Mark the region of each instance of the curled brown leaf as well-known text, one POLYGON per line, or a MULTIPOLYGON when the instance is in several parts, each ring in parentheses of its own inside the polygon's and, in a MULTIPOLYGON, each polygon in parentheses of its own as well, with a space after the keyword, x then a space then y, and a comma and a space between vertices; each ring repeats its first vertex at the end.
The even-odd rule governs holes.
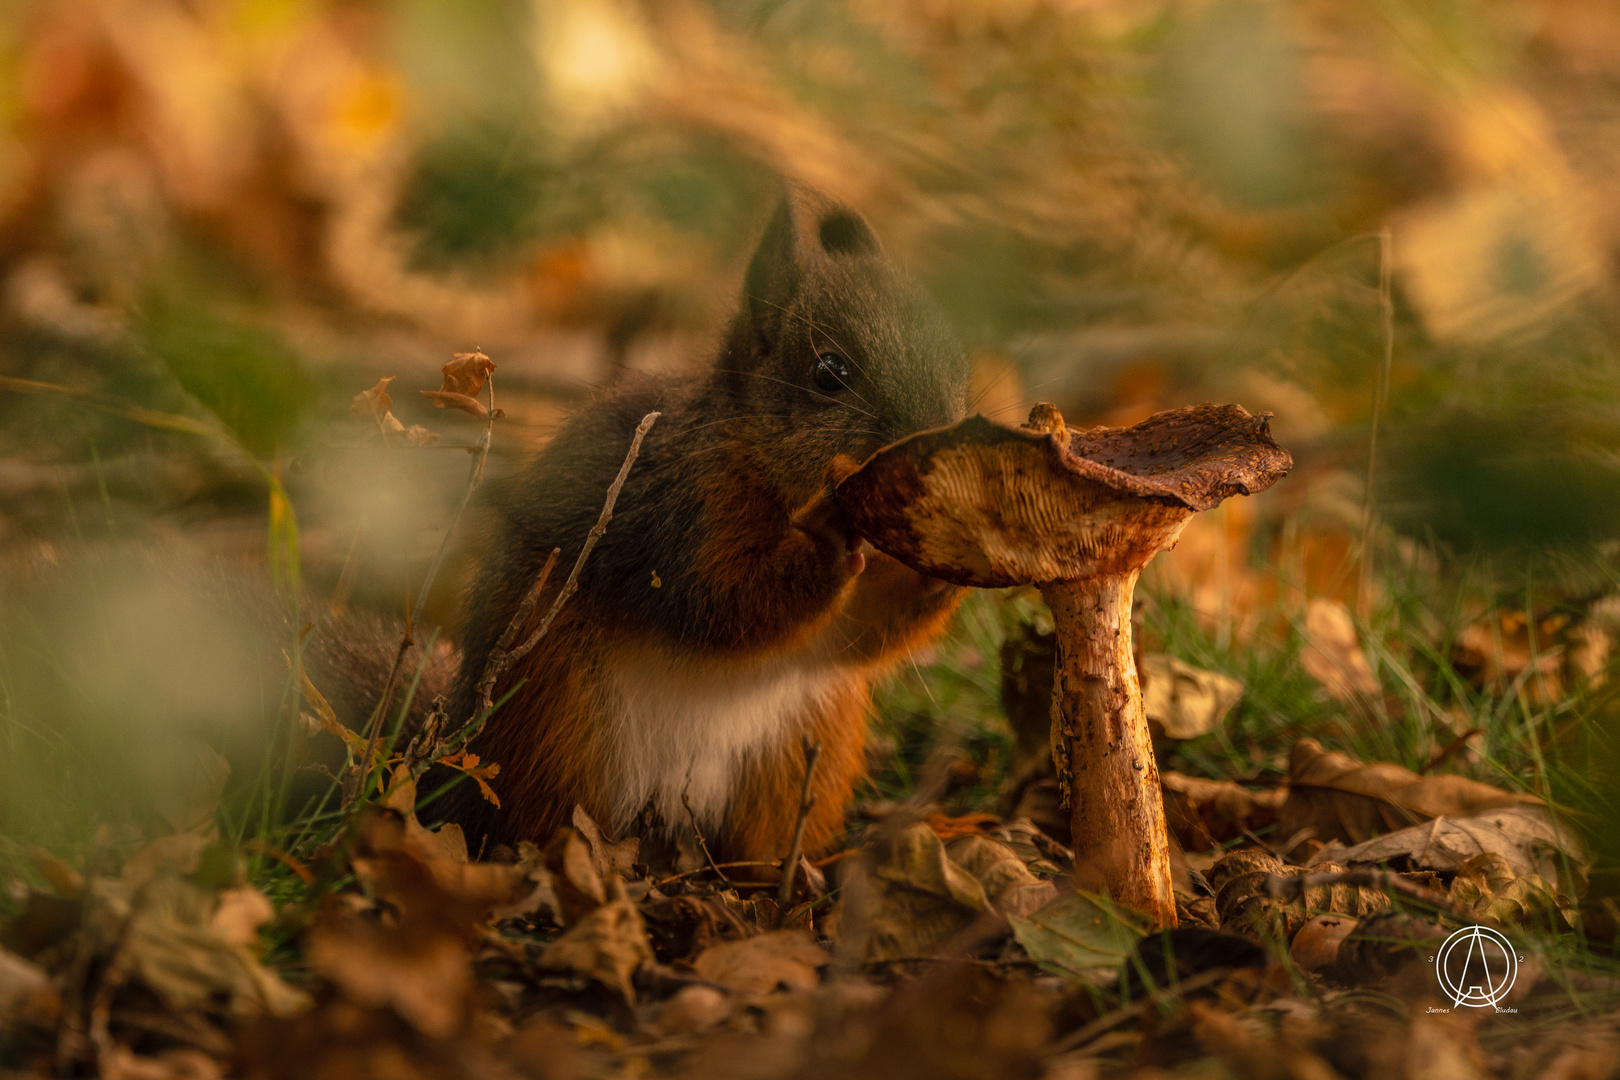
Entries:
POLYGON ((394 401, 386 389, 398 376, 387 376, 379 378, 374 386, 355 395, 351 400, 350 413, 353 418, 382 424, 394 401))
POLYGON ((477 350, 466 353, 456 353, 441 369, 443 376, 442 392, 453 393, 475 398, 482 390, 489 376, 497 368, 487 355, 477 350))
POLYGON ((442 391, 421 391, 422 395, 430 400, 438 408, 454 408, 479 418, 487 418, 490 414, 489 409, 481 402, 470 396, 456 392, 442 391))
POLYGON ((1387 762, 1362 762, 1338 752, 1327 750, 1313 739, 1301 739, 1290 752, 1288 796, 1278 811, 1278 832, 1284 839, 1302 835, 1322 844, 1332 840, 1356 845, 1379 835, 1426 822, 1443 815, 1451 818, 1468 817, 1490 810, 1543 805, 1536 797, 1506 791, 1456 775, 1421 776, 1399 765, 1387 762))

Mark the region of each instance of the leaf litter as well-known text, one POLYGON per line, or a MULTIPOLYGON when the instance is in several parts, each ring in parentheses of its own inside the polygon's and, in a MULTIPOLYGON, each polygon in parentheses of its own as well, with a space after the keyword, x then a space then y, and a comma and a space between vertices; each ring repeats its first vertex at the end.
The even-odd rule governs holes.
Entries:
MULTIPOLYGON (((820 902, 803 882, 804 916, 789 928, 766 887, 750 895, 707 869, 669 879, 641 866, 637 844, 610 838, 582 810, 543 847, 525 844, 501 860, 473 860, 458 827, 427 828, 418 818, 415 782, 398 772, 384 795, 355 815, 345 846, 318 860, 327 888, 276 904, 235 872, 214 880, 204 872, 223 846, 209 831, 169 834, 130 852, 116 873, 80 870, 43 855, 35 908, 65 903, 73 912, 44 933, 8 926, 0 959, 0 1014, 23 1075, 48 1075, 60 1060, 81 1062, 104 1076, 403 1077, 785 1076, 1123 1076, 1206 1057, 1246 1072, 1261 1058, 1276 1076, 1383 1076, 1347 1062, 1345 1041, 1396 1038, 1479 1075, 1518 1075, 1483 1048, 1476 1025, 1435 1024, 1424 1010, 1442 1001, 1425 960, 1462 906, 1505 928, 1563 909, 1536 891, 1553 856, 1584 866, 1569 834, 1510 793, 1459 787, 1458 808, 1496 800, 1498 809, 1384 832, 1359 845, 1320 845, 1308 867, 1253 845, 1214 854, 1186 892, 1182 928, 1153 934, 1139 914, 1066 885, 1073 872, 1060 845, 988 816, 877 821, 832 867, 831 894, 820 902), (1452 903, 1428 908, 1374 880, 1322 880, 1372 864, 1452 903), (294 945, 266 963, 263 931, 289 929, 294 945), (1395 1014, 1354 1004, 1369 989, 1407 1003, 1395 1014), (1276 882, 1302 883, 1286 896, 1276 882)), ((1385 795, 1396 805, 1436 807, 1432 788, 1415 794, 1406 773, 1300 747, 1301 775, 1363 800, 1385 795)), ((1590 1019, 1578 1042, 1541 1044, 1564 1056, 1610 1045, 1615 1026, 1590 1019)), ((1167 778, 1167 790, 1200 790, 1167 778)))
MULTIPOLYGON (((1267 786, 1163 772, 1170 831, 1179 842, 1175 929, 1153 931, 1142 914, 1073 887, 1074 858, 1046 819, 975 814, 955 818, 915 801, 878 815, 831 861, 800 860, 779 904, 776 885, 741 886, 709 866, 653 870, 638 838, 611 838, 581 807, 554 836, 474 858, 458 826, 426 827, 418 817, 422 758, 355 735, 301 670, 305 736, 338 738, 361 771, 388 773, 387 783, 312 847, 232 847, 215 828, 224 762, 201 751, 157 815, 170 831, 138 845, 106 843, 79 865, 36 849, 37 888, 22 887, 17 915, 0 930, 0 1060, 18 1076, 199 1077, 1140 1077, 1214 1061, 1234 1075, 1299 1076, 1534 1076, 1526 1062, 1554 1061, 1566 1076, 1614 1075, 1620 1035, 1614 982, 1530 957, 1514 990, 1516 1049, 1448 1013, 1427 959, 1451 930, 1477 922, 1514 934, 1583 928, 1590 855, 1569 823, 1542 800, 1455 776, 1430 776, 1297 741, 1280 784, 1267 786), (272 856, 292 873, 267 895, 247 874, 249 852, 272 856)), ((1161 655, 1145 657, 1152 710, 1165 738, 1186 741, 1220 730, 1245 692, 1238 681, 1161 655)), ((1305 664, 1335 694, 1369 693, 1353 625, 1337 611, 1317 615, 1305 664)), ((495 365, 477 352, 447 363, 435 404, 477 399, 495 365)), ((435 729, 425 751, 485 791, 498 769, 435 729)), ((352 410, 386 441, 411 431, 394 419, 387 377, 355 397, 352 410)), ((1013 769, 1040 784, 1040 761, 1013 769)))

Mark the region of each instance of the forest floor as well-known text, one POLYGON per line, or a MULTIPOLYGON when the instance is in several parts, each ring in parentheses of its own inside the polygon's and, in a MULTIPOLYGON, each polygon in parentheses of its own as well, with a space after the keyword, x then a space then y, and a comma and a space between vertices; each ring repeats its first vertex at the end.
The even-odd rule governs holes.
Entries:
MULTIPOLYGON (((1149 573, 1137 602, 1137 655, 1175 850, 1176 929, 1154 931, 1140 914, 1079 890, 1046 738, 1055 646, 1050 619, 1034 589, 972 593, 945 638, 912 658, 876 695, 869 778, 838 852, 797 863, 784 890, 781 864, 715 864, 700 845, 683 870, 653 869, 636 839, 608 837, 584 810, 546 842, 472 854, 456 826, 432 829, 437 791, 416 786, 433 761, 482 786, 499 769, 464 750, 465 732, 407 741, 393 736, 417 686, 406 664, 394 724, 375 744, 343 727, 327 700, 344 689, 281 677, 268 694, 287 726, 231 784, 225 759, 202 744, 164 744, 162 780, 141 812, 112 812, 100 792, 145 767, 136 751, 78 757, 70 725, 27 706, 33 669, 56 672, 64 699, 101 692, 72 682, 73 652, 49 653, 47 621, 14 597, 10 610, 33 629, 6 639, 7 784, 29 790, 33 814, 0 839, 0 1066, 13 1076, 206 1077, 1092 1077, 1182 1075, 1291 1077, 1604 1077, 1620 1071, 1620 980, 1612 735, 1620 681, 1611 679, 1610 642, 1620 625, 1599 561, 1580 581, 1501 596, 1395 544, 1385 567, 1350 593, 1291 588, 1285 547, 1254 561, 1216 617, 1177 578, 1149 573), (292 767, 322 743, 349 762, 306 803, 282 805, 292 767)), ((297 549, 286 523, 271 528, 273 560, 297 549)), ((139 712, 126 696, 97 706, 117 717, 139 712)), ((156 675, 142 668, 133 685, 152 692, 156 675)))
MULTIPOLYGON (((582 812, 550 842, 476 862, 454 829, 426 830, 432 807, 385 741, 395 771, 382 794, 342 812, 336 786, 319 808, 282 822, 234 820, 217 802, 224 779, 205 757, 169 812, 173 835, 141 838, 105 823, 88 849, 6 846, 0 1021, 10 1074, 125 1077, 1064 1076, 1609 1076, 1620 1063, 1620 967, 1615 964, 1611 821, 1591 765, 1614 692, 1575 656, 1603 633, 1601 612, 1499 610, 1434 636, 1409 631, 1418 601, 1387 590, 1380 624, 1317 616, 1225 642, 1181 600, 1149 591, 1141 605, 1144 678, 1160 741, 1165 796, 1177 842, 1178 930, 1149 934, 1140 916, 1069 886, 1073 869, 1043 741, 1053 642, 1038 601, 1018 592, 975 595, 947 639, 881 690, 872 775, 839 857, 802 862, 783 907, 777 866, 713 866, 653 875, 632 840, 613 841, 582 812), (1447 946, 1448 934, 1473 925, 1502 936, 1469 941, 1485 960, 1447 946), (1448 959, 1457 979, 1484 973, 1485 990, 1441 984, 1448 959), (1546 640, 1515 655, 1513 633, 1528 628, 1546 640), (1489 658, 1467 652, 1491 633, 1499 644, 1489 658)), ((301 707, 319 725, 319 693, 301 707)))

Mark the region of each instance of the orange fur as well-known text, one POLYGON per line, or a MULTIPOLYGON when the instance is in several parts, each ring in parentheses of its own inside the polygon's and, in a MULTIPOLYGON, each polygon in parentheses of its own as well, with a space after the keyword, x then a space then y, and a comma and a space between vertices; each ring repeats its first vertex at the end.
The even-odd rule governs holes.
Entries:
MULTIPOLYGON (((844 685, 823 707, 802 718, 802 731, 822 748, 813 784, 814 804, 808 816, 803 850, 812 857, 827 850, 838 837, 856 784, 864 773, 869 698, 866 680, 857 676, 844 685)), ((727 859, 769 861, 786 857, 796 822, 806 763, 801 741, 787 738, 744 774, 733 794, 726 824, 718 842, 727 859)))
MULTIPOLYGON (((770 859, 784 857, 795 823, 804 767, 801 736, 806 733, 822 747, 804 850, 821 853, 838 838, 857 783, 864 774, 871 684, 911 650, 940 633, 964 591, 926 578, 884 556, 875 554, 809 643, 796 634, 765 653, 795 649, 826 655, 845 672, 832 691, 786 724, 782 738, 742 769, 729 797, 725 823, 714 844, 717 856, 729 859, 770 859)), ((608 632, 573 605, 566 607, 546 637, 497 687, 497 698, 522 679, 526 688, 512 704, 523 712, 491 726, 480 741, 480 753, 503 768, 492 784, 502 801, 503 835, 542 840, 569 821, 575 804, 583 806, 599 823, 612 820, 611 804, 603 785, 608 771, 597 738, 601 721, 593 712, 593 692, 613 659, 630 654, 638 642, 608 632)))
POLYGON ((526 690, 513 702, 523 708, 522 722, 490 724, 478 742, 481 756, 502 766, 491 785, 502 800, 503 835, 543 841, 568 822, 577 803, 595 816, 602 814, 601 770, 591 738, 595 720, 588 712, 588 682, 603 647, 601 629, 591 626, 579 607, 565 606, 548 632, 549 648, 544 641, 498 683, 494 694, 497 701, 522 680, 526 690))

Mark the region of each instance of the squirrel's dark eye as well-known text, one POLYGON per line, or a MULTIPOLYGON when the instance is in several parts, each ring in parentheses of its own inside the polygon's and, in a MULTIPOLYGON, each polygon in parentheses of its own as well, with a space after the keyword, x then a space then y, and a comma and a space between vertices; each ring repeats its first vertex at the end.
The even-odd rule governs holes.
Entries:
POLYGON ((840 354, 828 352, 819 355, 813 370, 813 380, 817 388, 828 393, 833 393, 845 388, 849 381, 850 375, 846 360, 840 354))

